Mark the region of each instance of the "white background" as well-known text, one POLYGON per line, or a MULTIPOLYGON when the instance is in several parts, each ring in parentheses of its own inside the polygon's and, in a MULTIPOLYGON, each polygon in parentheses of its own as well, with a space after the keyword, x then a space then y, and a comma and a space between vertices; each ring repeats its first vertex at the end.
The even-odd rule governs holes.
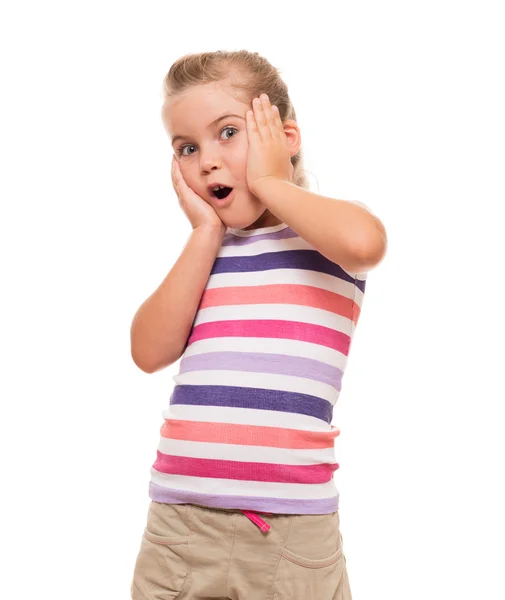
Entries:
POLYGON ((137 369, 130 356, 129 331, 134 312, 167 275, 192 230, 178 204, 170 176, 171 147, 160 119, 162 79, 172 63, 186 52, 245 48, 260 53, 281 70, 297 112, 312 190, 332 197, 365 202, 387 227, 389 245, 385 260, 369 273, 364 304, 333 422, 342 432, 336 441, 341 524, 353 600, 504 599, 503 384, 504 336, 503 249, 504 157, 503 27, 496 2, 259 2, 25 2, 3 7, 0 14, 1 76, 2 377, 1 494, 2 596, 11 600, 30 598, 126 600, 149 504, 148 481, 177 364, 150 376, 137 369))

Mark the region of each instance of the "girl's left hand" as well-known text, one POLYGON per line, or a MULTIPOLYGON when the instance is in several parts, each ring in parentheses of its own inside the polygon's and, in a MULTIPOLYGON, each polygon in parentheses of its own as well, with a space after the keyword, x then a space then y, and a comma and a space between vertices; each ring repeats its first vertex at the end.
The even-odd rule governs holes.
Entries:
POLYGON ((253 109, 246 112, 248 140, 249 144, 247 162, 247 184, 253 195, 263 179, 271 177, 291 181, 294 169, 290 159, 290 151, 287 139, 277 107, 271 105, 267 94, 261 94, 260 98, 254 98, 252 103, 253 109))

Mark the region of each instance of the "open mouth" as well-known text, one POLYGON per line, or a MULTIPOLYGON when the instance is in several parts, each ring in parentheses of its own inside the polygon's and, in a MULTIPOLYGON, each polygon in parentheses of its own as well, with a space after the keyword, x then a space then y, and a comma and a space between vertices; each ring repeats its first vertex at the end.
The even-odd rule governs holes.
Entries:
POLYGON ((222 200, 223 199, 227 197, 231 192, 233 188, 228 187, 224 187, 213 192, 213 195, 217 198, 222 200))

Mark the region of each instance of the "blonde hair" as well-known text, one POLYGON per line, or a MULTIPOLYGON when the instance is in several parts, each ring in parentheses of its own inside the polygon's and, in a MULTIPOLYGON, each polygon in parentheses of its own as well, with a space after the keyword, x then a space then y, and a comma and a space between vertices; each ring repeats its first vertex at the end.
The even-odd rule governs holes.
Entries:
MULTIPOLYGON (((278 107, 280 116, 283 123, 288 119, 296 120, 296 113, 289 96, 287 85, 282 79, 279 71, 267 60, 256 52, 250 52, 246 50, 232 51, 217 50, 219 51, 205 52, 185 55, 178 59, 170 68, 163 81, 163 93, 165 102, 183 94, 194 86, 214 82, 226 83, 237 92, 238 100, 250 105, 254 97, 258 97, 262 93, 267 93, 270 103, 278 107)), ((291 157, 293 168, 293 184, 308 190, 309 185, 303 166, 301 147, 296 154, 291 157)))

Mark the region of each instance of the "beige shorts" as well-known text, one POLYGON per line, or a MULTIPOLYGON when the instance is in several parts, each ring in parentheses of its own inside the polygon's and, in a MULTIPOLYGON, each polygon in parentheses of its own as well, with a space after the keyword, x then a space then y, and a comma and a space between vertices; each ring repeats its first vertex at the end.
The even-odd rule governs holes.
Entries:
POLYGON ((352 600, 343 547, 343 540, 339 527, 339 511, 322 515, 279 514, 262 515, 270 527, 266 532, 241 510, 209 508, 193 504, 168 504, 151 501, 131 584, 131 596, 132 600, 342 600, 352 600))

